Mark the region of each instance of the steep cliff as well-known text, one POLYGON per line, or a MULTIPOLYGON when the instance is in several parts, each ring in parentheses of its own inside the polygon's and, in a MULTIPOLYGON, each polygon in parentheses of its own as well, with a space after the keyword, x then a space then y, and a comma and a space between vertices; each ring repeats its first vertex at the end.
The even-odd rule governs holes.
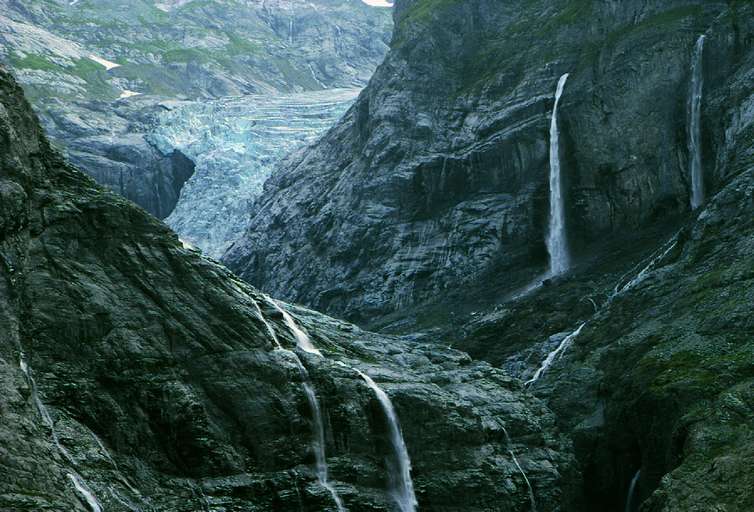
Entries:
MULTIPOLYGON (((350 112, 315 148, 288 164, 269 181, 265 193, 252 209, 252 229, 224 258, 243 278, 267 291, 357 321, 373 324, 378 316, 416 314, 411 306, 475 300, 475 292, 456 299, 458 290, 475 290, 501 298, 545 271, 548 262, 544 243, 548 212, 548 157, 550 120, 558 77, 570 73, 560 105, 560 129, 567 223, 575 265, 587 264, 604 241, 629 240, 637 231, 661 223, 673 226, 689 211, 690 186, 686 123, 692 59, 697 38, 706 31, 705 94, 719 93, 751 45, 751 5, 740 1, 600 2, 567 0, 522 2, 418 0, 398 2, 394 12, 396 26, 389 55, 350 112)), ((718 115, 728 99, 719 104, 703 102, 703 154, 707 189, 716 191, 727 179, 717 158, 728 128, 718 115)))
MULTIPOLYGON (((565 431, 570 431, 585 480, 583 510, 673 511, 706 510, 744 511, 754 509, 754 483, 749 469, 754 452, 754 324, 754 88, 754 47, 749 37, 736 67, 723 79, 714 69, 715 53, 710 54, 714 86, 707 97, 708 121, 722 136, 714 144, 706 169, 715 171, 720 189, 675 231, 654 233, 633 243, 637 248, 612 247, 611 257, 518 300, 498 305, 494 310, 478 316, 462 330, 466 333, 461 341, 455 328, 445 338, 456 340, 457 346, 531 381, 549 354, 562 347, 550 365, 530 387, 549 402, 565 431), (631 268, 625 268, 626 256, 638 253, 631 268), (627 504, 632 480, 635 484, 631 504, 627 504), (577 332, 564 344, 567 335, 577 332)), ((708 39, 714 40, 727 23, 722 17, 710 28, 708 39)), ((740 20, 752 25, 751 5, 740 20)))
POLYGON ((18 85, 0 68, 0 324, 0 474, 0 510, 22 510, 307 511, 336 510, 335 493, 351 511, 385 511, 395 509, 390 492, 393 438, 382 403, 358 371, 371 375, 393 401, 413 465, 414 486, 421 510, 453 511, 528 510, 554 511, 572 496, 573 473, 570 443, 556 431, 554 417, 539 400, 523 392, 519 382, 487 364, 474 362, 461 352, 407 339, 375 335, 314 312, 276 303, 234 277, 226 269, 187 249, 162 223, 66 164, 47 142, 18 85), (323 356, 301 349, 304 329, 323 356), (320 470, 322 449, 327 455, 329 477, 320 470))

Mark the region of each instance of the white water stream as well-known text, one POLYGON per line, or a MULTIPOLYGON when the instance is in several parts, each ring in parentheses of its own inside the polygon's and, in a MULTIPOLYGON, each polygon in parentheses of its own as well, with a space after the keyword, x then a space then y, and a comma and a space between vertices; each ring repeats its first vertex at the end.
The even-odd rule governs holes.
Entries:
POLYGON ((566 229, 564 196, 563 198, 559 142, 558 109, 565 85, 569 75, 565 73, 558 82, 550 127, 550 176, 549 180, 550 190, 550 215, 548 236, 546 241, 550 259, 550 274, 554 276, 561 274, 568 270, 570 263, 568 248, 566 229))
POLYGON ((692 209, 696 209, 704 202, 704 189, 702 163, 701 138, 701 107, 703 92, 703 57, 705 36, 701 35, 696 42, 691 71, 691 88, 689 100, 688 145, 692 189, 691 202, 692 209))
POLYGON ((388 423, 391 444, 394 451, 395 461, 388 460, 390 483, 390 493, 399 508, 400 512, 415 512, 418 505, 411 476, 411 464, 408 452, 401 430, 397 414, 389 397, 369 376, 360 371, 356 370, 366 383, 373 391, 381 405, 388 423))

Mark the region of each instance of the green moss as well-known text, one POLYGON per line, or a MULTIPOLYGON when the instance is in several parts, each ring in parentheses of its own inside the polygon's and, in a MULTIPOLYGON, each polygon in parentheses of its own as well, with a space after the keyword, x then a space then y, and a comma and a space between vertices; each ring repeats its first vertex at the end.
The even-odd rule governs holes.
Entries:
POLYGON ((194 48, 177 48, 166 51, 162 56, 164 61, 170 63, 182 63, 193 62, 206 63, 212 60, 206 51, 194 48))
POLYGON ((49 60, 45 57, 37 55, 27 55, 22 58, 12 55, 9 60, 12 66, 17 69, 30 69, 48 71, 59 71, 63 69, 63 67, 49 60))

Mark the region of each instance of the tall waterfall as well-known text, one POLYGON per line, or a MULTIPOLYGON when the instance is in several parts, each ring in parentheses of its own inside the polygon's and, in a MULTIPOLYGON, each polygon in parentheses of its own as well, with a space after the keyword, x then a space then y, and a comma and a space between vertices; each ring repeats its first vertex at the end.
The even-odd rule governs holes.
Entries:
POLYGON ((697 40, 691 68, 691 88, 689 100, 688 139, 688 146, 692 189, 691 204, 692 209, 696 209, 704 202, 704 183, 702 165, 701 138, 701 107, 703 91, 703 56, 705 36, 701 35, 697 40))
POLYGON ((400 427, 396 412, 388 395, 366 374, 357 370, 359 374, 374 392, 383 409, 389 426, 391 443, 394 451, 395 461, 388 460, 391 495, 401 512, 416 512, 418 504, 415 496, 411 474, 411 464, 406 445, 400 427))
POLYGON ((637 485, 640 477, 640 470, 638 470, 634 476, 630 484, 629 490, 627 496, 625 507, 625 512, 632 512, 634 508, 634 502, 637 485))
POLYGON ((547 247, 550 258, 550 275, 560 275, 567 270, 570 264, 568 250, 565 220, 565 208, 562 187, 561 168, 559 154, 559 132, 557 116, 560 100, 569 74, 565 73, 560 79, 557 86, 550 128, 550 176, 549 180, 550 190, 550 210, 549 229, 547 241, 547 247))

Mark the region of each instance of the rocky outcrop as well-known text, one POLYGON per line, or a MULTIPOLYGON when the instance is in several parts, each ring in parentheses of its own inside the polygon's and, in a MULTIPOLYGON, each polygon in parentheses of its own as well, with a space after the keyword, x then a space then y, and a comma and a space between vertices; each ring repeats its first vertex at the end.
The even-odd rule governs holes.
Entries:
MULTIPOLYGON (((561 142, 569 237, 577 266, 587 261, 595 245, 688 213, 690 197, 685 127, 691 60, 697 36, 707 31, 706 93, 720 92, 751 43, 750 5, 740 2, 685 0, 658 3, 550 1, 523 2, 415 0, 398 2, 394 13, 396 27, 388 57, 348 115, 316 147, 280 170, 268 183, 265 194, 252 209, 252 229, 225 255, 225 261, 245 279, 271 293, 373 326, 378 317, 399 317, 419 315, 417 306, 476 299, 458 291, 477 290, 504 296, 546 269, 544 238, 548 207, 548 128, 556 84, 561 74, 570 73, 560 107, 561 142)), ((726 135, 714 103, 703 103, 704 163, 708 190, 717 190, 727 180, 715 157, 726 135)))
POLYGON ((160 222, 68 165, 49 145, 16 83, 0 68, 0 321, 0 436, 3 440, 0 461, 0 510, 168 510, 336 510, 330 494, 317 480, 311 446, 314 422, 301 381, 306 377, 316 390, 322 410, 331 483, 351 511, 392 511, 392 503, 385 490, 389 436, 380 404, 355 370, 368 373, 385 389, 395 405, 412 460, 415 488, 421 510, 453 511, 532 510, 531 493, 539 511, 554 511, 570 499, 570 482, 575 481, 569 443, 556 430, 553 417, 540 400, 523 393, 519 381, 485 363, 474 362, 461 352, 407 339, 376 335, 308 310, 274 303, 215 263, 188 249, 160 222), (300 350, 280 308, 292 315, 323 353, 323 358, 300 350))
POLYGON ((41 113, 42 120, 50 137, 61 145, 65 157, 76 166, 84 170, 98 182, 134 202, 158 218, 164 218, 174 210, 183 186, 195 173, 195 162, 179 150, 162 151, 147 138, 164 110, 155 99, 140 98, 129 102, 122 101, 114 104, 103 102, 64 102, 48 100, 41 113))

